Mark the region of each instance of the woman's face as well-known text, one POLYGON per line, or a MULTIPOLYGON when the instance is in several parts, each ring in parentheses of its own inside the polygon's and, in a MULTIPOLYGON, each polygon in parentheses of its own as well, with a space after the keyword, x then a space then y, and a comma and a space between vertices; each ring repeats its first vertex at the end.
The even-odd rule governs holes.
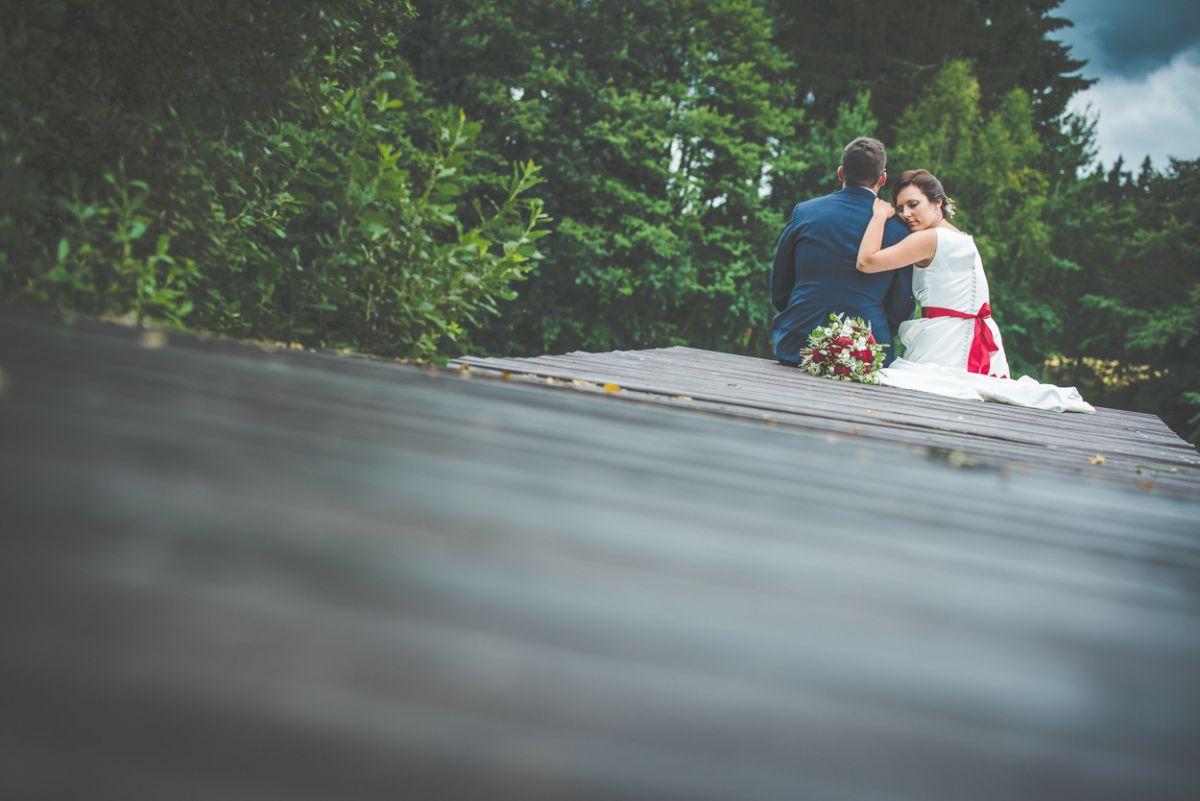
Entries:
POLYGON ((896 198, 897 214, 903 223, 907 225, 911 231, 923 230, 937 225, 943 218, 940 203, 936 204, 930 201, 916 185, 911 184, 901 189, 896 198))

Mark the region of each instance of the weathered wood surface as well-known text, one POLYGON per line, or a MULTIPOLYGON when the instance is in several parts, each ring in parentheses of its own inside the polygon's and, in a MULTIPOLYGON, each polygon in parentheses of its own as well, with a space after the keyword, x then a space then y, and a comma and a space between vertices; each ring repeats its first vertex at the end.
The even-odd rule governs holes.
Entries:
POLYGON ((1197 498, 1035 471, 964 468, 873 438, 825 434, 512 382, 480 380, 381 362, 215 343, 86 324, 69 327, 0 307, 0 594, 0 797, 26 799, 667 799, 1192 799, 1200 777, 1200 547, 1197 498))
POLYGON ((516 377, 548 379, 576 389, 599 391, 606 382, 623 388, 617 396, 778 423, 811 430, 960 453, 970 459, 1021 470, 1045 470, 1120 481, 1153 490, 1200 494, 1200 454, 1154 415, 1101 408, 1096 415, 1065 414, 948 398, 890 387, 857 385, 813 377, 770 360, 675 347, 652 350, 570 354, 517 359, 466 357, 455 362, 473 370, 516 377))

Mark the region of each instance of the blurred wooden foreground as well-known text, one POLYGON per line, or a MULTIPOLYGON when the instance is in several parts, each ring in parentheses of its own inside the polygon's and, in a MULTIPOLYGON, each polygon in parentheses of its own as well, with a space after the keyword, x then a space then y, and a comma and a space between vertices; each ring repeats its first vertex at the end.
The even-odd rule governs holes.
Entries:
POLYGON ((0 617, 0 797, 18 799, 640 799, 1186 799, 1200 786, 1200 501, 1194 455, 1151 418, 1114 412, 1070 418, 814 381, 768 363, 694 351, 576 356, 559 374, 476 360, 464 373, 58 321, 12 307, 0 307, 0 617), (1115 441, 1103 465, 1076 459, 1115 441))

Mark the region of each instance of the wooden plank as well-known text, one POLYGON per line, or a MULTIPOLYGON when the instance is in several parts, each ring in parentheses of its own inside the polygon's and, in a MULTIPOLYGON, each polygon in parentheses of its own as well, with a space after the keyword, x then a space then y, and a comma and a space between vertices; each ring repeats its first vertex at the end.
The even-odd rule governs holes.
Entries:
POLYGON ((1022 469, 1041 468, 1121 481, 1153 490, 1200 492, 1200 455, 1153 416, 1101 408, 1096 415, 1061 414, 946 398, 887 387, 868 387, 818 379, 766 360, 680 348, 668 349, 600 354, 578 353, 522 359, 464 357, 457 364, 494 373, 534 376, 566 382, 614 383, 626 390, 620 397, 677 405, 680 397, 693 409, 745 417, 766 415, 772 422, 962 453, 971 458, 1022 469))
POLYGON ((138 332, 82 323, 70 329, 20 311, 0 315, 0 496, 7 535, 0 540, 0 617, 9 636, 0 652, 0 785, 6 797, 388 799, 404 794, 430 798, 926 799, 1048 797, 1067 799, 1190 798, 1200 774, 1193 755, 1200 735, 1200 546, 1197 498, 1039 472, 961 469, 899 444, 708 414, 680 414, 684 402, 613 403, 610 397, 372 361, 207 342, 173 334, 145 348, 138 332))

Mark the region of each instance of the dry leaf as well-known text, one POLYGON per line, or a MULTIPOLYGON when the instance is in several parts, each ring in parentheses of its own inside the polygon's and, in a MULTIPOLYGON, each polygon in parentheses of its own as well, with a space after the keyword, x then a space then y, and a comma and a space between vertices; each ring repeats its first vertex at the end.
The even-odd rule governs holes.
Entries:
POLYGON ((603 390, 606 392, 619 392, 623 389, 619 385, 612 383, 605 383, 603 386, 603 390))
POLYGON ((545 377, 545 382, 549 385, 558 385, 562 383, 560 380, 550 376, 545 377))
POLYGON ((512 374, 509 370, 505 370, 501 372, 501 376, 502 380, 508 381, 512 380, 512 374))
POLYGON ((572 379, 572 384, 576 386, 584 387, 588 387, 595 386, 595 383, 578 379, 572 379))
POLYGON ((675 400, 686 401, 691 401, 694 399, 690 396, 684 395, 675 396, 675 400))
POLYGON ((160 349, 166 346, 167 342, 167 336, 164 332, 156 330, 150 330, 142 333, 139 339, 139 344, 143 347, 149 349, 160 349))
POLYGON ((950 465, 955 468, 960 468, 973 465, 967 455, 963 451, 953 450, 947 456, 947 460, 950 465))
POLYGON ((469 374, 470 370, 470 366, 464 363, 459 366, 457 370, 460 374, 465 375, 469 374))
POLYGON ((1106 460, 1104 456, 1098 454, 1090 459, 1091 464, 1096 465, 1102 465, 1106 463, 1106 460))
POLYGON ((857 435, 861 433, 860 427, 852 425, 847 428, 847 433, 851 435, 857 435))
POLYGON ((731 388, 737 389, 741 389, 743 385, 735 383, 730 383, 726 385, 731 388))
POLYGON ((1151 482, 1146 480, 1142 480, 1138 482, 1138 486, 1143 490, 1147 492, 1151 492, 1155 490, 1155 485, 1151 482))

